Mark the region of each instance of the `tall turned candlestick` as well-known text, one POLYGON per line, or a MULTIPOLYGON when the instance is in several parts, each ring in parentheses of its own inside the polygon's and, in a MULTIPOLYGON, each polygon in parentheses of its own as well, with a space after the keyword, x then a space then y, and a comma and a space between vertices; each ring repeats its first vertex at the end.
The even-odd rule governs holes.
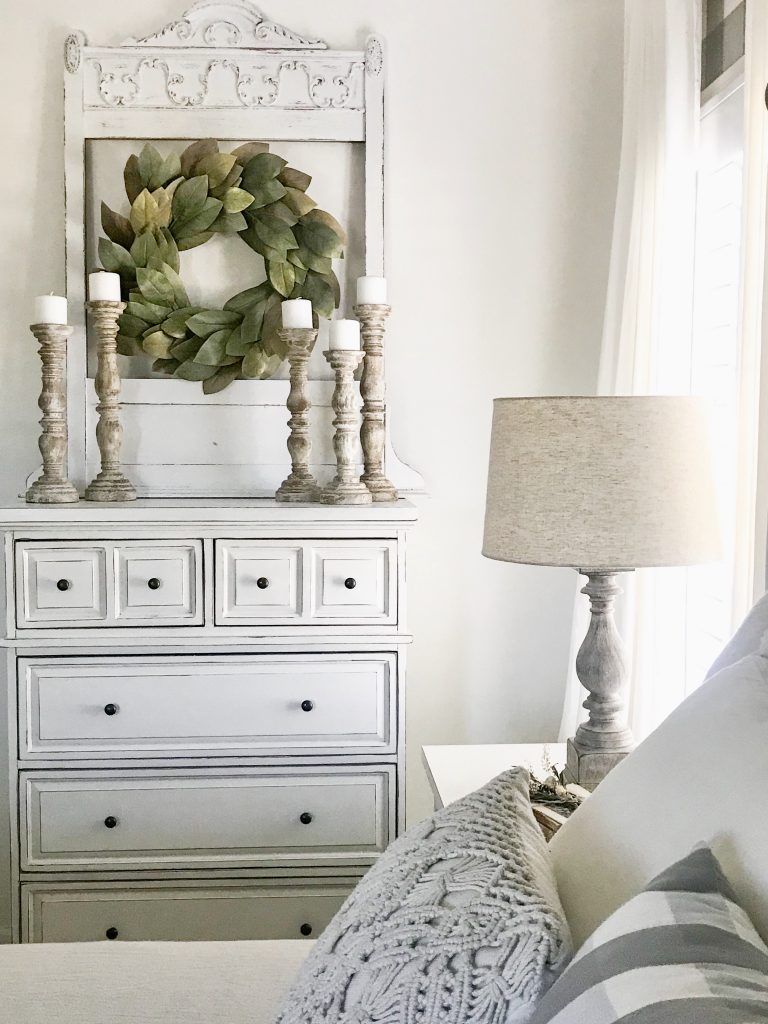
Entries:
POLYGON ((358 434, 358 419, 355 403, 355 391, 354 372, 363 358, 363 352, 358 349, 330 349, 323 353, 335 374, 335 386, 332 399, 332 406, 335 416, 333 423, 335 430, 333 441, 337 465, 336 475, 322 493, 321 499, 324 503, 336 505, 349 504, 367 504, 372 502, 371 491, 356 477, 355 450, 358 434))
POLYGON ((97 338, 97 372, 95 380, 95 388, 99 401, 97 408, 99 418, 96 428, 96 436, 101 458, 101 469, 97 476, 86 488, 85 497, 88 501, 118 502, 136 500, 135 489, 122 472, 120 458, 122 439, 122 427, 120 421, 120 379, 117 363, 117 349, 118 319, 125 306, 122 302, 107 300, 91 300, 87 304, 97 338))
POLYGON ((384 474, 384 457, 386 434, 385 418, 386 414, 383 340, 385 332, 385 323, 391 311, 391 307, 384 304, 356 304, 354 311, 360 321, 362 341, 365 356, 361 378, 362 414, 363 418, 360 434, 363 453, 364 469, 361 480, 370 492, 374 502, 389 502, 398 499, 397 490, 384 474))
POLYGON ((79 498, 75 487, 68 481, 66 473, 67 445, 66 354, 66 339, 72 334, 73 328, 67 325, 42 323, 31 325, 30 329, 40 345, 39 351, 42 365, 42 385, 38 403, 43 415, 40 421, 41 431, 38 443, 43 462, 43 473, 27 490, 25 498, 28 503, 52 504, 77 502, 79 498))
POLYGON ((317 330, 313 328, 281 328, 278 333, 287 346, 290 369, 290 388, 287 405, 291 415, 288 421, 289 431, 287 445, 291 458, 292 469, 289 475, 276 491, 276 500, 283 502, 303 502, 316 500, 318 496, 318 485, 309 468, 311 445, 309 433, 309 414, 311 402, 307 393, 307 365, 317 337, 317 330))

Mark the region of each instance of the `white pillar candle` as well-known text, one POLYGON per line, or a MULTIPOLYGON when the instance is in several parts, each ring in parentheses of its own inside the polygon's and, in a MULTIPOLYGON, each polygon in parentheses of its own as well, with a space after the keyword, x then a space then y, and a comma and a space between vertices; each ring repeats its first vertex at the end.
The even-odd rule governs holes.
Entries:
POLYGON ((90 301, 102 301, 121 302, 121 283, 119 274, 101 271, 89 274, 88 283, 88 293, 90 301))
POLYGON ((34 297, 33 324, 50 324, 67 325, 67 301, 65 297, 51 294, 34 297))
POLYGON ((312 306, 310 301, 306 299, 284 300, 281 305, 282 311, 282 324, 283 328, 295 329, 313 327, 312 306))
POLYGON ((386 304, 387 300, 387 288, 386 279, 382 277, 368 276, 364 276, 357 279, 357 304, 386 304))
POLYGON ((360 348, 360 326, 359 321, 352 319, 341 319, 337 320, 332 320, 330 324, 330 349, 334 349, 355 350, 360 348))

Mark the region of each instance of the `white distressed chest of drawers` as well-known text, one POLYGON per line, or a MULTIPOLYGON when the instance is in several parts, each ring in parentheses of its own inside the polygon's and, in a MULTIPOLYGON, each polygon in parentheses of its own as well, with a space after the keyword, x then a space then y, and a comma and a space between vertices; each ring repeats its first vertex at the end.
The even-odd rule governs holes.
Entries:
POLYGON ((219 501, 149 500, 118 506, 15 507, 3 509, 4 649, 9 815, 4 820, 1 905, 4 938, 18 941, 315 937, 404 821, 404 750, 405 538, 416 512, 408 502, 350 508, 277 505, 269 500, 219 501))

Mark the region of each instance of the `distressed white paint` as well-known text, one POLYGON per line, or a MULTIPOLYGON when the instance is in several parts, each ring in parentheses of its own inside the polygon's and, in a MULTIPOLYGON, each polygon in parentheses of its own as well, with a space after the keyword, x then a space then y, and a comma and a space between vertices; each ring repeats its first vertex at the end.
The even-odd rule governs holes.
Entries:
POLYGON ((20 664, 19 734, 21 760, 84 759, 117 755, 123 759, 197 752, 230 756, 299 754, 332 756, 348 753, 367 754, 396 753, 396 658, 392 655, 363 655, 291 654, 276 658, 251 655, 140 657, 130 660, 101 655, 88 658, 25 658, 20 664))
POLYGON ((189 887, 170 882, 140 890, 126 886, 105 884, 89 888, 63 884, 53 885, 37 882, 23 888, 23 942, 98 942, 109 936, 126 941, 141 939, 159 942, 177 941, 180 934, 190 941, 212 939, 287 939, 316 938, 331 920, 358 880, 353 876, 343 884, 321 885, 309 883, 281 887, 234 881, 224 884, 189 887))
MULTIPOLYGON (((419 498, 421 527, 408 539, 409 624, 416 638, 409 652, 409 813, 414 820, 432 806, 419 751, 422 743, 544 740, 557 734, 568 658, 568 619, 573 607, 574 573, 490 563, 480 555, 491 400, 499 394, 590 394, 594 389, 614 203, 621 109, 622 5, 614 0, 487 0, 470 8, 437 0, 339 0, 319 6, 316 0, 259 1, 266 13, 308 37, 320 35, 335 49, 362 51, 371 30, 387 41, 387 277, 393 310, 386 334, 389 420, 399 455, 425 473, 431 497, 419 498)), ((10 89, 24 89, 24 100, 4 108, 4 139, 15 158, 4 165, 3 231, 0 237, 0 300, 3 310, 0 428, 3 444, 2 501, 17 496, 40 458, 36 448, 40 365, 28 327, 34 295, 64 289, 60 71, 63 41, 70 25, 86 28, 92 41, 115 46, 130 35, 146 35, 180 14, 180 0, 132 0, 131 5, 79 0, 40 0, 4 23, 4 73, 10 89), (34 203, 18 201, 33 188, 34 203)), ((359 111, 291 111, 291 119, 357 117, 359 111)), ((265 110, 271 139, 279 139, 281 112, 265 110)), ((185 501, 170 501, 180 524, 190 513, 185 501)), ((77 508, 58 507, 59 521, 74 524, 77 508)), ((378 510, 359 508, 359 523, 375 523, 378 510)), ((122 631, 122 649, 136 650, 137 641, 122 631)), ((227 513, 210 501, 206 513, 219 519, 227 513)), ((208 643, 231 647, 229 636, 208 643)), ((173 649, 172 627, 162 649, 173 649)), ((270 641, 258 631, 260 650, 270 641)), ((152 468, 159 483, 166 473, 152 468)))
POLYGON ((145 501, 73 505, 67 521, 54 508, 24 504, 0 510, 5 543, 3 670, 8 711, 7 758, 12 832, 0 895, 5 933, 32 941, 45 940, 45 904, 26 889, 43 872, 56 884, 47 934, 74 941, 117 927, 146 940, 175 925, 177 938, 213 938, 241 926, 248 906, 257 914, 250 933, 280 938, 297 915, 319 929, 328 917, 317 911, 353 886, 348 877, 373 861, 404 824, 405 632, 405 528, 416 516, 408 502, 359 509, 220 499, 216 501, 145 501), (226 925, 226 905, 213 902, 210 929, 205 928, 205 906, 219 897, 208 888, 258 874, 272 882, 274 902, 231 904, 234 918, 226 925), (194 878, 199 892, 194 903, 172 906, 173 888, 160 899, 155 917, 138 900, 143 884, 162 879, 167 887, 194 878), (93 934, 105 911, 98 887, 119 877, 134 895, 125 915, 93 934), (58 902, 76 872, 78 893, 68 926, 58 902), (313 890, 302 903, 289 891, 299 878, 313 890))
POLYGON ((81 870, 200 869, 326 864, 369 864, 383 851, 394 831, 394 769, 389 766, 343 769, 333 766, 315 768, 283 766, 234 770, 211 768, 195 773, 117 771, 23 771, 19 777, 22 843, 20 863, 23 871, 81 870), (117 819, 113 827, 104 824, 111 818, 117 819))
MULTIPOLYGON (((248 0, 230 3, 200 1, 178 18, 143 38, 130 37, 122 47, 90 46, 83 33, 71 32, 65 44, 65 111, 67 218, 67 271, 69 295, 79 309, 86 267, 82 228, 86 206, 82 192, 88 183, 87 147, 90 141, 121 138, 243 138, 361 142, 366 146, 364 194, 365 212, 365 259, 368 273, 379 273, 383 266, 384 137, 383 132, 384 74, 382 45, 370 39, 366 51, 329 51, 321 41, 310 39, 266 19, 248 0)), ((218 424, 215 416, 197 415, 191 435, 176 416, 175 406, 156 403, 157 423, 126 421, 126 448, 150 437, 154 463, 173 467, 162 487, 151 472, 144 477, 140 460, 133 474, 139 493, 154 495, 242 494, 271 492, 263 477, 270 479, 274 468, 258 447, 248 453, 242 478, 225 484, 216 461, 183 463, 173 448, 173 433, 184 430, 190 443, 203 448, 218 424)), ((93 456, 93 432, 89 414, 90 386, 84 375, 88 342, 81 326, 76 323, 72 346, 78 353, 69 363, 68 392, 71 407, 69 465, 73 481, 81 485, 93 456)), ((258 381, 249 391, 249 405, 258 413, 263 401, 258 381)), ((229 387, 217 397, 219 407, 236 404, 229 387)), ((161 382, 145 380, 144 394, 154 394, 161 382)))
POLYGON ((270 938, 295 939, 316 937, 337 911, 359 878, 354 876, 323 885, 300 879, 285 887, 246 880, 185 884, 166 882, 139 889, 124 883, 99 883, 91 886, 37 882, 22 886, 22 942, 45 942, 103 941, 109 932, 115 939, 132 940, 174 941, 181 935, 190 940, 249 940, 270 938), (305 935, 307 924, 312 930, 305 935))

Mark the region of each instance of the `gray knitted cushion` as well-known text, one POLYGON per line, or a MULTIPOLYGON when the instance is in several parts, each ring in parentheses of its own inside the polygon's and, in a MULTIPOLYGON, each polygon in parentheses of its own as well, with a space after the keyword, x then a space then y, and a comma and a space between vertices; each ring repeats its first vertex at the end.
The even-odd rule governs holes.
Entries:
POLYGON ((528 796, 528 773, 521 768, 504 773, 478 791, 448 806, 414 827, 393 843, 365 876, 316 943, 286 1000, 278 1024, 504 1024, 528 1021, 539 998, 564 967, 571 951, 569 930, 561 908, 544 838, 533 817, 528 796))

